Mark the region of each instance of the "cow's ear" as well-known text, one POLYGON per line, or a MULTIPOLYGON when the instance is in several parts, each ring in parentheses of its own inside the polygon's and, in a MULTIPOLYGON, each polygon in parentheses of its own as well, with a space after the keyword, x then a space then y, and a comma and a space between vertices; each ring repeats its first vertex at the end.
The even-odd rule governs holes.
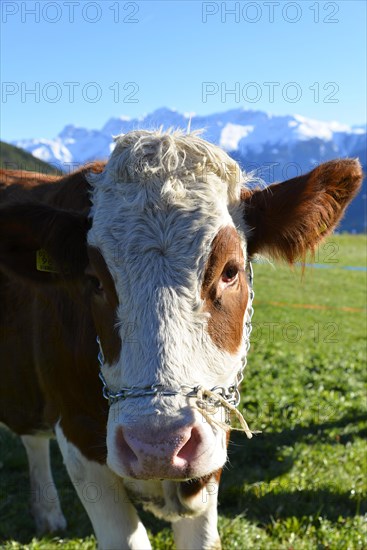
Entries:
POLYGON ((242 190, 242 203, 244 207, 244 216, 248 241, 248 252, 250 257, 256 253, 262 253, 274 258, 283 259, 291 263, 298 258, 303 258, 308 250, 313 251, 318 243, 334 229, 342 217, 346 207, 359 190, 363 177, 361 166, 358 160, 350 159, 332 161, 322 164, 307 174, 265 188, 252 191, 242 190))
POLYGON ((43 283, 51 283, 64 278, 77 278, 83 273, 87 263, 87 255, 86 240, 89 224, 87 215, 54 208, 40 204, 14 204, 0 207, 0 269, 8 273, 20 276, 21 278, 43 283))

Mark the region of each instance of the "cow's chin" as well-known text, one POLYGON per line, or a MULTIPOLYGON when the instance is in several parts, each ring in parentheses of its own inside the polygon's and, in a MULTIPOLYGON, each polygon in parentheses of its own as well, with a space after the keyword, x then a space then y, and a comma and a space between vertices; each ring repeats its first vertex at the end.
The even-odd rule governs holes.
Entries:
POLYGON ((183 518, 193 518, 201 515, 213 502, 215 505, 218 489, 218 472, 213 473, 200 479, 191 480, 187 482, 165 481, 124 480, 124 484, 129 497, 134 504, 140 505, 146 510, 153 513, 159 518, 173 522, 183 518))

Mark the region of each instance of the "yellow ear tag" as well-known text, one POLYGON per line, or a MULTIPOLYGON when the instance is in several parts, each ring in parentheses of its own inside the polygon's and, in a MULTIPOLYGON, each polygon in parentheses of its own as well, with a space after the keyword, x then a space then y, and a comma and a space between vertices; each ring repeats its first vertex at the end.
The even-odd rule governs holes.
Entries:
POLYGON ((36 266, 38 271, 44 272, 55 273, 59 273, 59 271, 57 270, 53 260, 45 249, 39 249, 36 253, 36 266))

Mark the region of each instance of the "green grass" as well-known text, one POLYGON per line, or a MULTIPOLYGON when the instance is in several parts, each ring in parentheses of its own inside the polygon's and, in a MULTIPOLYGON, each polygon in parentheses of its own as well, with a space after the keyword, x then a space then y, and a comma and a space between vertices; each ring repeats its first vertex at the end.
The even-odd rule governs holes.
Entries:
MULTIPOLYGON (((219 526, 224 550, 264 549, 268 550, 367 549, 366 464, 367 413, 366 408, 366 273, 342 270, 343 265, 366 266, 366 237, 342 235, 331 237, 328 242, 333 248, 320 248, 316 262, 330 261, 330 249, 334 254, 333 269, 307 269, 302 279, 301 269, 259 264, 255 266, 255 286, 256 296, 253 339, 243 386, 241 409, 251 428, 263 431, 251 440, 237 433, 232 436, 229 448, 229 462, 224 471, 219 496, 219 526), (296 308, 293 304, 306 304, 326 307, 322 309, 296 308), (355 308, 351 312, 341 307, 355 308), (274 306, 271 302, 286 304, 274 306)), ((67 477, 56 445, 51 446, 54 470, 69 528, 63 539, 35 539, 33 523, 28 510, 28 477, 25 453, 18 439, 4 429, 0 434, 1 461, 0 470, 0 540, 4 549, 24 548, 46 550, 63 547, 71 550, 96 548, 90 525, 67 477)), ((147 514, 142 515, 156 550, 174 549, 170 527, 147 514)))

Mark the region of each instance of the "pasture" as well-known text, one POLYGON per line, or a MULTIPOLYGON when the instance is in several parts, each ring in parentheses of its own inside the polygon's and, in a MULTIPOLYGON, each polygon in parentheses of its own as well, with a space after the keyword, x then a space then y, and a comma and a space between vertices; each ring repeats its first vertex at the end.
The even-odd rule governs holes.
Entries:
MULTIPOLYGON (((253 337, 242 389, 241 411, 252 429, 263 430, 250 441, 242 434, 232 434, 229 450, 230 462, 224 470, 219 495, 219 528, 224 550, 267 549, 367 549, 366 526, 366 446, 367 424, 366 399, 366 271, 342 269, 346 266, 366 266, 366 237, 342 235, 330 237, 317 251, 315 261, 330 268, 306 269, 303 279, 299 266, 291 270, 287 266, 255 265, 255 307, 253 337)), ((52 446, 53 472, 69 527, 62 537, 35 539, 33 522, 29 510, 30 495, 26 455, 20 440, 5 429, 0 429, 0 547, 8 550, 22 548, 50 550, 62 547, 71 550, 96 548, 89 522, 65 471, 55 441, 52 446)), ((174 547, 171 532, 167 525, 142 512, 156 550, 168 550, 174 547)))

